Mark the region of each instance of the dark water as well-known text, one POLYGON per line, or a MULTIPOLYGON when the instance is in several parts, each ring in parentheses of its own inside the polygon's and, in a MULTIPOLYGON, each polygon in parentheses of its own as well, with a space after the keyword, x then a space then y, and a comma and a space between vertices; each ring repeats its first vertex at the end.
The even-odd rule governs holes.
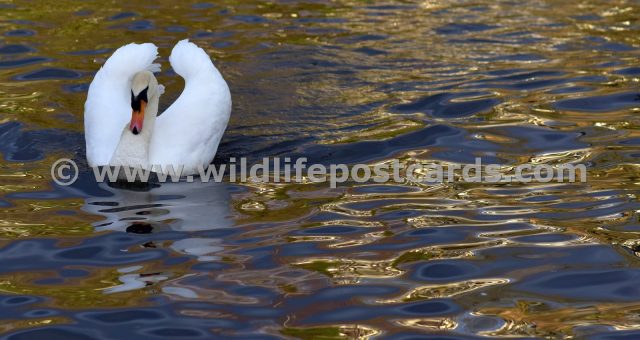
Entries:
POLYGON ((638 195, 640 150, 639 95, 640 2, 634 1, 425 1, 417 2, 307 1, 187 3, 160 1, 153 5, 89 1, 19 1, 0 4, 0 210, 0 332, 10 339, 175 338, 243 337, 258 338, 414 338, 429 335, 436 339, 493 337, 640 339, 640 231, 638 195), (398 158, 407 162, 466 164, 476 157, 506 165, 580 163, 588 165, 587 183, 510 184, 449 182, 437 185, 406 182, 382 185, 348 183, 331 190, 326 184, 168 184, 148 190, 129 191, 96 184, 84 163, 83 102, 93 74, 114 49, 126 43, 150 41, 159 45, 164 69, 158 79, 168 88, 161 107, 176 98, 183 86, 166 61, 173 43, 187 36, 209 52, 232 88, 235 109, 215 162, 221 163, 231 157, 306 155, 310 161, 376 164, 398 158), (59 157, 70 157, 81 163, 81 179, 69 188, 52 183, 49 166, 59 157))

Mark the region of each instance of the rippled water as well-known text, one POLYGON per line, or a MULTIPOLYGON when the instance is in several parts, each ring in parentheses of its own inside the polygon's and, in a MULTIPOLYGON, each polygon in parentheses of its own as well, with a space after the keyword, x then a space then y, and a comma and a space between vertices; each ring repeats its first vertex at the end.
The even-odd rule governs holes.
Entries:
POLYGON ((223 2, 184 4, 164 0, 153 5, 67 0, 0 3, 0 191, 0 332, 12 339, 175 337, 180 338, 236 337, 361 338, 376 336, 403 339, 430 334, 446 339, 485 336, 640 338, 640 233, 638 194, 640 5, 637 1, 424 1, 416 2, 330 1, 223 2), (160 45, 164 70, 158 79, 168 88, 161 107, 172 101, 182 89, 182 81, 171 71, 166 58, 175 42, 187 37, 209 51, 230 85, 234 100, 232 119, 215 161, 221 163, 232 157, 304 155, 317 162, 376 164, 398 158, 408 163, 471 164, 475 157, 505 165, 579 163, 589 166, 587 183, 511 184, 449 182, 432 186, 409 182, 381 185, 348 183, 331 190, 326 184, 170 184, 134 191, 95 184, 84 160, 82 106, 93 74, 114 49, 126 43, 150 41, 160 45), (70 157, 81 163, 80 181, 68 188, 53 184, 48 167, 59 157, 70 157))

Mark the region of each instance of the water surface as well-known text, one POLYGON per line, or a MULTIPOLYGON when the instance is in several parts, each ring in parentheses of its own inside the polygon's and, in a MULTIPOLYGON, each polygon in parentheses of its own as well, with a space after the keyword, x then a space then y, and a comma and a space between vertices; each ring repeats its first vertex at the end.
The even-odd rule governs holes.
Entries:
POLYGON ((3 3, 0 12, 0 332, 10 339, 55 338, 81 339, 250 337, 255 338, 410 338, 430 335, 442 338, 512 337, 549 338, 573 337, 603 339, 640 337, 640 226, 638 216, 639 94, 640 3, 633 1, 483 1, 221 1, 214 3, 159 1, 152 5, 40 0, 3 3), (159 46, 163 68, 158 80, 168 88, 160 105, 165 107, 180 94, 183 83, 169 68, 167 57, 174 43, 189 37, 209 53, 231 87, 234 104, 232 118, 214 163, 225 163, 230 157, 305 156, 315 162, 378 164, 396 158, 408 163, 467 164, 477 158, 505 165, 581 163, 589 166, 587 183, 506 184, 449 182, 433 185, 411 182, 375 184, 346 183, 332 190, 327 184, 175 183, 134 191, 96 184, 84 162, 83 104, 92 75, 116 48, 130 42, 153 42, 159 46), (71 157, 81 165, 80 180, 71 187, 60 187, 51 180, 48 167, 59 157, 71 157))

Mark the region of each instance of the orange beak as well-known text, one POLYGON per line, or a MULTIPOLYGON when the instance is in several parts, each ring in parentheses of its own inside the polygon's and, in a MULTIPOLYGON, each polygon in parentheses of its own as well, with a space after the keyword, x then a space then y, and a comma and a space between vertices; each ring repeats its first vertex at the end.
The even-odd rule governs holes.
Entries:
POLYGON ((130 124, 130 129, 134 135, 136 135, 142 131, 144 118, 145 110, 147 103, 146 101, 142 100, 140 100, 140 109, 139 111, 135 110, 132 111, 132 116, 130 124))

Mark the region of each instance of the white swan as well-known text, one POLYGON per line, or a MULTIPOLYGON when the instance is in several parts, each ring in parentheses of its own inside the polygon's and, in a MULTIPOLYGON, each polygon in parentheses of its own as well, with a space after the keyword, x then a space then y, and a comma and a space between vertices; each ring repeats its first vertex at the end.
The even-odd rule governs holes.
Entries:
POLYGON ((158 105, 160 96, 164 91, 164 87, 158 84, 153 72, 161 71, 159 65, 152 62, 157 58, 157 47, 150 43, 125 45, 116 50, 97 73, 89 87, 84 116, 86 148, 86 155, 89 166, 118 165, 147 168, 155 171, 166 170, 170 164, 176 171, 181 167, 183 175, 196 174, 199 167, 206 167, 214 158, 220 141, 228 122, 231 110, 231 96, 227 84, 205 51, 187 40, 182 40, 175 45, 169 58, 172 67, 185 81, 185 88, 177 100, 158 116, 158 105))

